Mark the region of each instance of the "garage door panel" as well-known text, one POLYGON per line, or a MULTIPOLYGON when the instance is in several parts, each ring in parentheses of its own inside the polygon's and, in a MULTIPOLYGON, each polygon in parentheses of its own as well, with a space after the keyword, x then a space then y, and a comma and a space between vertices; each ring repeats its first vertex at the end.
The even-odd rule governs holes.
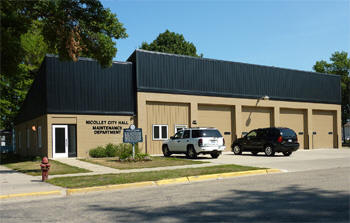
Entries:
POLYGON ((300 149, 303 149, 307 147, 306 143, 305 145, 307 134, 307 125, 306 112, 305 110, 293 109, 287 109, 281 108, 280 113, 280 126, 283 127, 287 127, 294 130, 298 136, 298 140, 300 144, 300 149), (301 133, 303 134, 301 136, 300 132, 301 133))
POLYGON ((151 154, 161 154, 162 152, 161 148, 163 141, 161 140, 153 140, 152 135, 153 135, 152 128, 153 125, 168 125, 168 138, 175 134, 175 125, 184 125, 189 126, 189 104, 178 103, 148 102, 146 103, 147 117, 147 152, 151 154))
POLYGON ((198 108, 198 113, 199 117, 198 124, 199 127, 213 127, 217 128, 224 137, 226 145, 226 151, 230 151, 230 146, 232 142, 232 137, 236 135, 235 134, 233 127, 234 113, 234 108, 231 106, 208 105, 207 105, 199 105, 198 108), (231 134, 225 134, 225 132, 231 134))
POLYGON ((336 122, 335 117, 335 112, 331 111, 328 111, 314 110, 312 114, 313 132, 317 133, 312 135, 313 139, 313 148, 332 148, 336 145, 334 145, 335 139, 334 141, 335 135, 334 137, 335 131, 335 126, 334 126, 336 122))
POLYGON ((242 116, 243 118, 242 122, 243 132, 248 132, 254 129, 261 128, 265 128, 273 126, 273 109, 271 108, 267 108, 247 107, 242 107, 242 116))

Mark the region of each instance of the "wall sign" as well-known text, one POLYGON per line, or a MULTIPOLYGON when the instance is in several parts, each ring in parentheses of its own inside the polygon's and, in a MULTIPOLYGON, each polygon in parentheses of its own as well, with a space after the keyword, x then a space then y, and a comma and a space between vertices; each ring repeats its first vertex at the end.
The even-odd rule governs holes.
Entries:
POLYGON ((92 130, 94 134, 100 134, 104 135, 105 134, 120 134, 124 126, 124 125, 128 125, 128 121, 122 120, 117 121, 115 120, 86 120, 86 125, 90 125, 92 130))

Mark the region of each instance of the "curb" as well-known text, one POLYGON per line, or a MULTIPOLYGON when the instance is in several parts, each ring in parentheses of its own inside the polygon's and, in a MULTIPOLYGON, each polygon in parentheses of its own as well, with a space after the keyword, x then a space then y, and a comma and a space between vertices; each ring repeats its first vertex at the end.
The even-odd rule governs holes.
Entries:
POLYGON ((102 186, 88 187, 84 188, 68 189, 52 191, 41 192, 25 193, 18 194, 0 195, 0 200, 3 199, 32 196, 58 195, 70 196, 74 194, 83 194, 91 192, 105 191, 126 189, 137 188, 141 187, 154 186, 162 186, 172 184, 188 184, 194 182, 209 180, 218 180, 228 178, 232 178, 240 176, 253 175, 269 174, 285 172, 278 169, 264 169, 262 170, 257 170, 234 172, 223 173, 217 174, 213 174, 194 176, 184 177, 154 181, 137 182, 135 183, 119 184, 102 186))
POLYGON ((12 194, 4 195, 0 195, 0 200, 3 199, 14 198, 25 197, 34 196, 38 196, 55 195, 62 195, 62 191, 58 190, 53 191, 38 192, 24 193, 12 194))
POLYGON ((82 193, 94 192, 101 191, 115 190, 120 189, 131 188, 135 188, 149 186, 154 186, 154 182, 152 181, 144 181, 146 182, 141 182, 124 184, 120 184, 101 186, 91 187, 72 189, 66 189, 66 195, 68 196, 73 194, 82 193))

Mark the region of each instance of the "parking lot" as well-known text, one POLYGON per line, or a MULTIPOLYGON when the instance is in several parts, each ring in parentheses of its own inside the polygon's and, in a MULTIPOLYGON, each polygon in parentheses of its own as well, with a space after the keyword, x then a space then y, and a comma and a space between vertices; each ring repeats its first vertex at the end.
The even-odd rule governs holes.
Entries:
POLYGON ((199 156, 198 159, 220 164, 234 164, 251 166, 282 169, 289 172, 302 171, 315 170, 336 168, 345 167, 350 167, 350 149, 346 148, 342 149, 325 149, 303 150, 299 150, 294 153, 288 157, 284 156, 281 152, 272 157, 267 157, 264 153, 260 153, 256 156, 254 156, 249 152, 245 152, 241 155, 235 155, 231 152, 226 152, 221 155, 218 159, 211 159, 210 156, 199 156))

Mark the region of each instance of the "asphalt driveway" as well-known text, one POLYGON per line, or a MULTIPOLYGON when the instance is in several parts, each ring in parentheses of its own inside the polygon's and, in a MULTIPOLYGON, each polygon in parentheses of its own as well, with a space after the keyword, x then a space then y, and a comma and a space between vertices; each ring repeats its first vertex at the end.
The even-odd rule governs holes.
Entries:
POLYGON ((279 153, 272 157, 268 157, 263 154, 265 153, 260 153, 256 156, 254 156, 249 152, 245 152, 241 155, 235 155, 231 152, 226 152, 217 159, 212 159, 208 156, 198 157, 201 159, 215 163, 222 164, 234 164, 251 166, 282 169, 291 172, 300 171, 317 170, 346 167, 350 167, 350 149, 315 149, 313 150, 299 150, 294 153, 290 156, 286 157, 279 153))

